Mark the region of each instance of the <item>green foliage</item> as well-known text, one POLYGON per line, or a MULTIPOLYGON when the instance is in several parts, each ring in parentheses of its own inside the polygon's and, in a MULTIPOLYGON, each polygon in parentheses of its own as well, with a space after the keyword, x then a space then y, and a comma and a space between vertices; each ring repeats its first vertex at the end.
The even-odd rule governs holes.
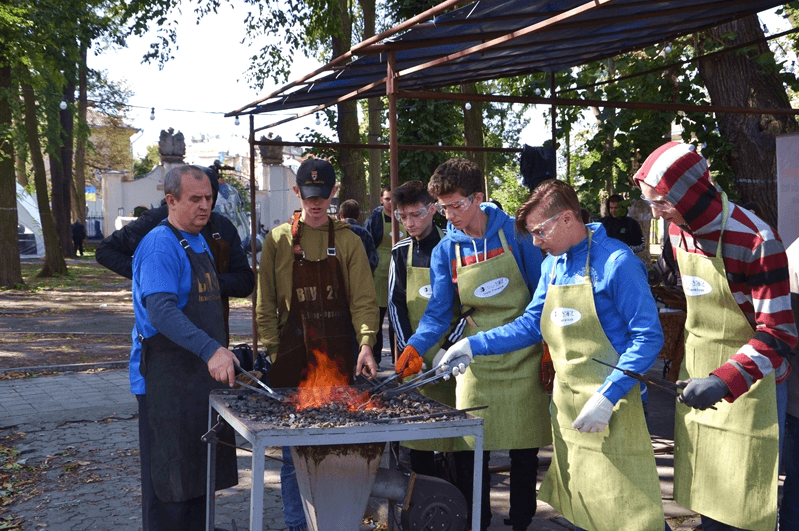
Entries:
POLYGON ((139 178, 144 176, 153 170, 153 168, 159 165, 160 161, 159 144, 153 144, 146 147, 146 155, 134 162, 133 170, 134 174, 134 178, 139 178))
POLYGON ((513 217, 516 213, 521 205, 527 200, 530 195, 530 190, 520 183, 518 168, 513 165, 507 165, 493 170, 493 176, 489 178, 490 198, 500 202, 504 211, 513 217))

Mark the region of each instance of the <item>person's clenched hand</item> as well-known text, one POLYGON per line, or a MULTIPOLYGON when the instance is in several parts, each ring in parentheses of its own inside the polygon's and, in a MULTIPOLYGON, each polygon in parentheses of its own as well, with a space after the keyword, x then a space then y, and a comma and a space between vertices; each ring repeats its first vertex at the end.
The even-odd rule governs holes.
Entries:
POLYGON ((207 363, 208 369, 211 377, 218 381, 226 384, 232 387, 235 383, 235 369, 234 364, 238 365, 238 360, 231 351, 224 347, 219 347, 214 353, 207 363))
POLYGON ((581 432, 585 432, 592 433, 604 431, 608 424, 615 405, 602 394, 597 392, 588 400, 571 426, 581 432))
POLYGON ((684 387, 684 392, 679 396, 678 400, 688 406, 701 410, 705 410, 721 400, 729 393, 729 388, 723 380, 714 374, 706 378, 691 378, 687 380, 677 382, 678 386, 684 387))
POLYGON ((448 368, 452 368, 452 375, 455 376, 464 373, 473 358, 472 350, 468 339, 464 337, 447 350, 446 354, 440 359, 441 367, 438 372, 442 372, 448 368))
POLYGON ((403 379, 417 373, 422 369, 423 363, 423 358, 420 356, 415 347, 407 345, 396 362, 395 367, 395 372, 400 374, 403 379))

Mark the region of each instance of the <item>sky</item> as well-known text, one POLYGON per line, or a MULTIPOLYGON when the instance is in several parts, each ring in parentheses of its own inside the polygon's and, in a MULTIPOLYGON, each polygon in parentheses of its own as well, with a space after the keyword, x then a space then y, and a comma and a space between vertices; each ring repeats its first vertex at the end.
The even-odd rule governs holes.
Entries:
MULTIPOLYGON (((154 40, 154 32, 141 38, 130 38, 126 49, 107 51, 98 56, 90 55, 88 61, 90 68, 107 71, 110 79, 124 82, 135 94, 130 100, 129 124, 143 131, 132 137, 134 154, 139 158, 145 154, 147 146, 158 143, 160 131, 172 128, 183 133, 187 143, 192 136, 207 135, 234 136, 248 138, 248 117, 243 117, 237 127, 233 118, 223 118, 224 114, 254 101, 274 89, 275 85, 268 86, 261 92, 249 87, 245 76, 250 56, 257 52, 240 42, 244 34, 243 21, 247 12, 243 4, 234 8, 224 3, 216 14, 207 15, 198 25, 191 7, 184 8, 177 30, 177 49, 174 54, 175 58, 167 62, 161 71, 156 64, 142 64, 142 57, 154 40), (149 120, 153 108, 155 119, 149 120)), ((272 130, 286 140, 293 138, 305 127, 315 127, 315 118, 311 116, 272 130)), ((301 57, 294 63, 291 81, 320 66, 318 62, 301 57)), ((256 127, 275 121, 256 117, 256 127)))
MULTIPOLYGON (((130 101, 129 123, 143 132, 132 136, 134 156, 143 157, 148 145, 156 144, 161 130, 172 128, 183 133, 188 143, 193 136, 206 135, 244 139, 236 144, 244 147, 248 132, 248 118, 244 117, 236 127, 233 118, 223 118, 224 113, 237 109, 262 97, 276 88, 271 82, 260 92, 249 87, 245 75, 250 57, 259 50, 241 43, 245 31, 243 21, 247 13, 247 6, 222 4, 217 14, 206 16, 198 25, 191 7, 184 8, 178 20, 176 57, 167 62, 161 71, 156 64, 142 64, 142 57, 154 40, 154 32, 141 38, 129 38, 127 48, 89 56, 89 67, 107 71, 111 80, 124 81, 135 94, 130 101), (153 109, 155 120, 149 120, 153 109)), ((531 110, 526 116, 530 123, 522 132, 521 143, 538 146, 551 135, 543 117, 549 106, 540 106, 538 110, 531 110)), ((305 128, 319 129, 334 138, 333 131, 316 125, 314 116, 310 116, 270 129, 285 140, 295 140, 305 128)), ((320 62, 300 56, 295 57, 290 82, 319 67, 320 62)), ((788 26, 773 14, 765 17, 770 34, 788 26)), ((256 116, 255 127, 261 127, 283 117, 267 118, 256 116)))

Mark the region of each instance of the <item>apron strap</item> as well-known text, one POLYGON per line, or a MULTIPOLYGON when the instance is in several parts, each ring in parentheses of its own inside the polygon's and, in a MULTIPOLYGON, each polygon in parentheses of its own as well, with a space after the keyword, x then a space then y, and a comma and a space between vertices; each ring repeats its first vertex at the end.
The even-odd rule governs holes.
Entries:
POLYGON ((292 245, 293 253, 295 260, 300 260, 304 258, 305 254, 300 245, 300 239, 302 230, 299 223, 300 221, 301 212, 298 211, 294 213, 291 223, 292 223, 291 227, 292 245))

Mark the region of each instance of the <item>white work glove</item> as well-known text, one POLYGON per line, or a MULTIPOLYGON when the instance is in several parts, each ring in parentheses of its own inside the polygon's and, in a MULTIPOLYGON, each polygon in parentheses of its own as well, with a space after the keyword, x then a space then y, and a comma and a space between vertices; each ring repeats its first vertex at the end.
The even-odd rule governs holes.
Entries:
POLYGON ((440 362, 442 366, 437 372, 439 373, 451 367, 453 376, 457 376, 465 372, 466 368, 472 360, 473 356, 469 340, 465 338, 460 340, 447 350, 445 355, 441 358, 440 362))
POLYGON ((585 432, 592 433, 604 431, 608 424, 613 411, 614 405, 605 397, 601 393, 597 392, 588 400, 578 416, 571 426, 581 432, 585 432))
POLYGON ((434 357, 433 361, 432 366, 431 368, 438 367, 441 363, 442 360, 446 354, 447 350, 442 348, 438 351, 434 357))

